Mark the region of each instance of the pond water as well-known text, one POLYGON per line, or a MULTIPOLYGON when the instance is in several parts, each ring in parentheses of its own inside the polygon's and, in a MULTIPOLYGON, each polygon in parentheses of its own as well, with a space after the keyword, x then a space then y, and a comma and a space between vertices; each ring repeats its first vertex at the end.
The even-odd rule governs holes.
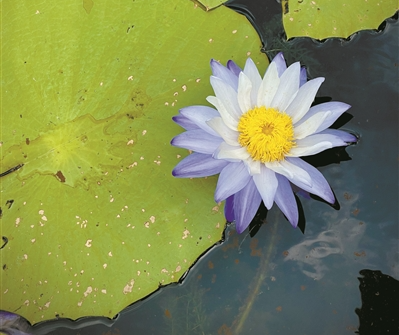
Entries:
POLYGON ((327 78, 317 96, 348 103, 353 106, 348 112, 354 117, 341 128, 360 135, 359 143, 340 151, 333 151, 316 162, 332 187, 340 204, 339 211, 317 200, 300 198, 306 220, 305 233, 293 228, 276 207, 271 210, 255 235, 251 237, 246 230, 241 236, 236 233, 233 225, 227 227, 225 241, 205 254, 190 271, 182 283, 162 288, 153 295, 121 312, 115 320, 99 318, 85 318, 76 322, 61 320, 40 324, 34 327, 34 334, 80 335, 99 334, 106 335, 129 334, 309 334, 354 334, 360 326, 361 334, 370 334, 366 331, 367 323, 374 317, 369 315, 359 323, 359 317, 376 298, 382 300, 385 305, 382 310, 385 323, 398 324, 399 289, 398 213, 398 46, 399 26, 397 18, 388 19, 378 32, 366 31, 356 34, 347 40, 335 39, 320 43, 306 38, 283 43, 281 27, 278 23, 280 4, 272 3, 266 9, 263 2, 256 1, 261 8, 250 7, 267 49, 283 49, 288 63, 298 60, 307 67, 309 78, 321 76, 327 78), (364 289, 359 291, 360 276, 364 289), (372 295, 373 301, 366 300, 367 294, 372 295), (389 307, 389 298, 393 298, 393 307, 389 307), (328 161, 340 162, 326 165, 328 161))

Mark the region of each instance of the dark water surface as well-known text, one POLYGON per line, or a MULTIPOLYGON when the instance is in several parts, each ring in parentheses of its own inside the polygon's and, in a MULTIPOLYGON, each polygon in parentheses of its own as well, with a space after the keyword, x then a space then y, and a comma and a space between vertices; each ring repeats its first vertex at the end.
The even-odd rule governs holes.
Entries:
MULTIPOLYGON (((324 76, 326 80, 317 95, 348 103, 353 106, 348 112, 354 117, 341 128, 360 135, 359 143, 345 149, 351 160, 319 167, 333 189, 342 209, 338 211, 323 203, 314 200, 301 199, 306 219, 305 235, 298 229, 293 229, 276 207, 268 213, 267 220, 252 239, 246 231, 239 236, 231 225, 227 229, 225 242, 209 251, 191 270, 182 284, 169 286, 160 290, 147 299, 124 310, 115 320, 88 318, 75 322, 64 320, 40 324, 34 328, 35 334, 79 335, 160 334, 306 334, 329 335, 354 334, 359 328, 359 314, 362 318, 361 334, 368 334, 365 324, 375 316, 364 313, 372 308, 380 314, 384 325, 398 323, 399 305, 398 192, 398 75, 399 63, 398 48, 399 26, 397 18, 389 19, 379 32, 367 31, 355 34, 348 40, 334 39, 322 43, 306 39, 299 39, 283 44, 281 28, 278 23, 280 4, 273 4, 262 12, 252 7, 252 12, 257 14, 256 21, 268 49, 283 49, 289 62, 299 60, 307 66, 309 78, 324 76), (377 309, 375 299, 383 299, 383 306, 377 309), (361 277, 362 292, 358 289, 361 277), (393 303, 386 299, 386 295, 393 299, 393 303)), ((372 334, 381 334, 376 330, 372 334)))

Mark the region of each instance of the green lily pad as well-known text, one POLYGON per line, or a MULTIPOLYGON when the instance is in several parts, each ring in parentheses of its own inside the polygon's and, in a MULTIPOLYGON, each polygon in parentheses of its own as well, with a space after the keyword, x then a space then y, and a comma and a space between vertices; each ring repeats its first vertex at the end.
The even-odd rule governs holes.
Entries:
POLYGON ((398 0, 282 0, 283 18, 283 22, 287 38, 306 36, 321 40, 330 37, 339 37, 346 38, 358 31, 366 29, 377 29, 382 22, 387 18, 391 17, 398 9, 398 0))
POLYGON ((222 207, 212 201, 216 178, 190 180, 173 178, 170 171, 188 152, 170 146, 170 139, 183 130, 170 120, 182 106, 205 103, 205 97, 211 94, 209 59, 214 58, 224 62, 234 58, 242 67, 249 54, 265 70, 268 60, 259 52, 261 44, 255 31, 245 18, 225 7, 207 13, 189 1, 133 1, 107 2, 84 0, 80 2, 11 1, 2 4, 2 115, 1 138, 1 219, 4 247, 0 250, 2 263, 1 290, 1 309, 18 313, 34 323, 59 316, 74 319, 88 315, 113 316, 128 305, 148 295, 162 285, 178 281, 201 254, 221 239, 225 223, 222 207))

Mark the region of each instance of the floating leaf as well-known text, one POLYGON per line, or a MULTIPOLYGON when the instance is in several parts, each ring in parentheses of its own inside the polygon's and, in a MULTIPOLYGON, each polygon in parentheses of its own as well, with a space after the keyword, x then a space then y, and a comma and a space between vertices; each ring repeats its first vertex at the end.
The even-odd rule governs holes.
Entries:
POLYGON ((187 152, 170 146, 170 139, 183 130, 170 120, 182 106, 205 103, 206 96, 212 93, 209 83, 209 59, 215 58, 225 62, 231 58, 243 65, 249 53, 265 70, 267 58, 259 52, 260 42, 255 31, 245 18, 224 7, 207 13, 189 1, 141 1, 105 2, 85 0, 81 2, 18 1, 2 3, 2 124, 1 197, 3 247, 0 251, 2 263, 1 290, 1 308, 18 313, 34 323, 59 316, 73 319, 88 315, 100 315, 112 317, 126 306, 148 295, 162 285, 178 281, 199 256, 221 238, 225 222, 221 207, 212 201, 216 178, 185 180, 172 178, 171 170, 187 152))
POLYGON ((346 38, 358 31, 366 29, 377 29, 382 22, 387 18, 393 16, 398 9, 398 0, 287 0, 283 0, 282 2, 284 28, 288 39, 295 37, 306 36, 321 40, 330 37, 341 37, 346 38))

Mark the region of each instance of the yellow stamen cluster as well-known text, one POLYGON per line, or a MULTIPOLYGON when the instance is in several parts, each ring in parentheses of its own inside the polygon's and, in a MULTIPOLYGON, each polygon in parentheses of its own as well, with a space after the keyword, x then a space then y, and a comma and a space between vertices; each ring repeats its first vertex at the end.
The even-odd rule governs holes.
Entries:
POLYGON ((294 130, 291 117, 289 115, 280 112, 276 109, 263 107, 256 107, 242 115, 239 121, 238 130, 240 134, 238 140, 241 146, 246 147, 253 160, 261 161, 261 163, 284 160, 285 155, 288 154, 291 149, 295 144, 294 139, 294 130))

